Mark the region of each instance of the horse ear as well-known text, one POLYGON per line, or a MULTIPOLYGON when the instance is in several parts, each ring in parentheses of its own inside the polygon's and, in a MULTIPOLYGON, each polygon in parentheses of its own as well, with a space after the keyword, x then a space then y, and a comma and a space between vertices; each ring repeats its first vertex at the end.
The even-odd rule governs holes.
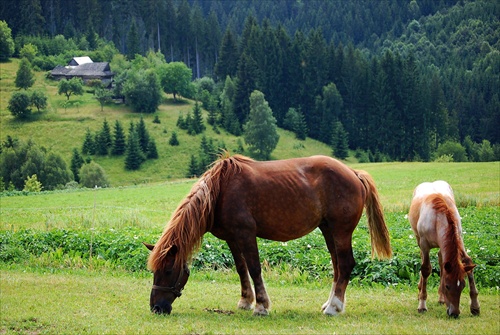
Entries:
POLYGON ((172 245, 168 250, 167 253, 167 255, 171 256, 175 256, 176 255, 178 251, 178 247, 176 245, 172 245))
POLYGON ((469 264, 464 266, 464 271, 467 273, 473 270, 476 266, 476 264, 469 264))
POLYGON ((446 262, 444 265, 444 268, 446 272, 451 272, 452 268, 451 264, 450 262, 446 262))
POLYGON ((142 242, 145 247, 151 251, 154 249, 154 245, 143 242, 142 242))

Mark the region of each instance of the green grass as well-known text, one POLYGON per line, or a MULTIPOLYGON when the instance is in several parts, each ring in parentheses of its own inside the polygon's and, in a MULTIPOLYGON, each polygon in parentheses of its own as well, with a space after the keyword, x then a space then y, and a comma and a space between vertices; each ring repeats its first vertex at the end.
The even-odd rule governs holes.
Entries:
MULTIPOLYGON (((0 197, 1 212, 0 230, 32 228, 36 229, 61 228, 86 228, 93 223, 103 226, 118 228, 128 226, 162 229, 180 201, 187 195, 194 181, 187 179, 172 182, 154 183, 142 185, 104 189, 71 190, 51 192, 44 192, 27 196, 0 197)), ((386 211, 399 211, 408 212, 413 190, 420 182, 442 179, 449 181, 454 189, 459 207, 474 206, 500 206, 500 193, 499 162, 488 163, 396 163, 352 164, 354 168, 367 170, 374 177, 380 194, 382 203, 386 211)))
POLYGON ((461 302, 462 314, 458 320, 446 317, 445 307, 438 305, 436 289, 429 292, 429 311, 423 315, 417 312, 416 289, 400 288, 388 288, 370 289, 348 286, 346 313, 337 317, 327 317, 320 312, 321 305, 328 297, 330 285, 326 280, 316 283, 294 285, 268 280, 267 287, 273 303, 269 317, 252 317, 251 312, 238 310, 236 306, 239 292, 237 274, 230 272, 194 272, 182 297, 175 302, 173 313, 169 316, 159 316, 149 313, 150 278, 125 274, 89 271, 65 271, 57 270, 53 273, 42 273, 21 268, 1 269, 2 283, 2 296, 0 333, 49 334, 69 333, 104 334, 149 334, 154 333, 177 334, 357 334, 472 334, 481 329, 481 334, 499 334, 499 296, 497 292, 489 291, 481 292, 480 299, 482 306, 480 317, 473 317, 468 310, 469 296, 464 294, 461 302))

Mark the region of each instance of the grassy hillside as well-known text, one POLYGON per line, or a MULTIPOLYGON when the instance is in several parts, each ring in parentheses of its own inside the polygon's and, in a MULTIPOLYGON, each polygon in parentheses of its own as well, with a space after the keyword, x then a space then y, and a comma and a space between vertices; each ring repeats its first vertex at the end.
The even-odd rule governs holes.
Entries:
MULTIPOLYGON (((66 106, 66 96, 57 94, 57 82, 45 78, 46 72, 37 72, 34 88, 44 89, 48 97, 48 109, 38 114, 35 110, 30 120, 22 121, 14 119, 7 107, 12 92, 17 90, 14 83, 19 60, 14 58, 10 62, 0 63, 1 71, 0 130, 1 140, 4 141, 7 135, 24 140, 32 139, 38 144, 62 154, 69 165, 73 148, 81 149, 87 127, 93 132, 100 129, 105 118, 113 129, 115 120, 119 120, 127 132, 130 122, 136 122, 141 118, 141 114, 132 112, 126 105, 112 103, 106 106, 102 112, 99 104, 89 92, 81 96, 72 96, 66 106)), ((176 104, 171 97, 165 96, 165 101, 155 114, 143 114, 150 135, 155 139, 160 159, 146 161, 138 171, 131 172, 124 169, 124 157, 103 157, 95 156, 94 160, 105 169, 112 186, 118 186, 154 182, 182 178, 186 175, 191 154, 198 154, 200 142, 203 135, 191 136, 175 126, 180 113, 186 114, 193 109, 193 102, 188 100, 176 104), (177 132, 180 145, 176 147, 169 146, 168 142, 173 131, 177 132), (156 114, 160 119, 160 124, 152 123, 156 114)), ((280 139, 278 146, 272 154, 272 159, 306 156, 317 154, 331 155, 331 148, 324 144, 310 139, 298 141, 291 132, 279 129, 280 139)), ((216 134, 209 125, 203 134, 217 142, 223 141, 229 151, 235 151, 238 138, 221 130, 221 134, 216 134)))

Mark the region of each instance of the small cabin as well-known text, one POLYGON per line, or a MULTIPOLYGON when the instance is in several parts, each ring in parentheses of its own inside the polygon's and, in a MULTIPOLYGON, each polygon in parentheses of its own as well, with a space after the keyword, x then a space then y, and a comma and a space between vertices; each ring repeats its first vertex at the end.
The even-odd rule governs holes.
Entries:
POLYGON ((80 77, 85 83, 90 80, 101 80, 105 87, 110 86, 114 75, 111 70, 108 62, 98 62, 94 63, 88 56, 83 57, 75 57, 69 62, 67 66, 57 66, 51 71, 51 75, 55 80, 68 79, 68 80, 74 77, 80 77))

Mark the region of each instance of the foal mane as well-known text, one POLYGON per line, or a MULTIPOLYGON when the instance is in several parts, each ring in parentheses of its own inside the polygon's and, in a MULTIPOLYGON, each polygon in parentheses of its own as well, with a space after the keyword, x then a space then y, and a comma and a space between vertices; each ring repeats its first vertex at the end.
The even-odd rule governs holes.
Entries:
POLYGON ((449 271, 452 276, 455 276, 459 279, 463 279, 464 267, 461 260, 461 240, 456 215, 446 200, 445 197, 450 200, 455 207, 453 198, 439 194, 432 194, 429 199, 433 206, 433 209, 437 212, 445 215, 448 223, 446 233, 444 237, 445 239, 443 247, 442 245, 443 252, 446 256, 447 259, 443 259, 443 263, 449 261, 450 267, 449 271))
POLYGON ((189 194, 178 206, 164 230, 162 235, 157 242, 150 255, 148 261, 148 268, 153 271, 164 270, 168 266, 166 256, 171 247, 176 246, 177 250, 175 259, 174 268, 181 268, 183 264, 190 261, 194 252, 199 249, 204 234, 211 228, 214 218, 214 212, 221 187, 231 176, 240 171, 242 164, 252 161, 251 159, 240 155, 229 156, 228 152, 223 152, 219 157, 212 165, 193 186, 189 194))

